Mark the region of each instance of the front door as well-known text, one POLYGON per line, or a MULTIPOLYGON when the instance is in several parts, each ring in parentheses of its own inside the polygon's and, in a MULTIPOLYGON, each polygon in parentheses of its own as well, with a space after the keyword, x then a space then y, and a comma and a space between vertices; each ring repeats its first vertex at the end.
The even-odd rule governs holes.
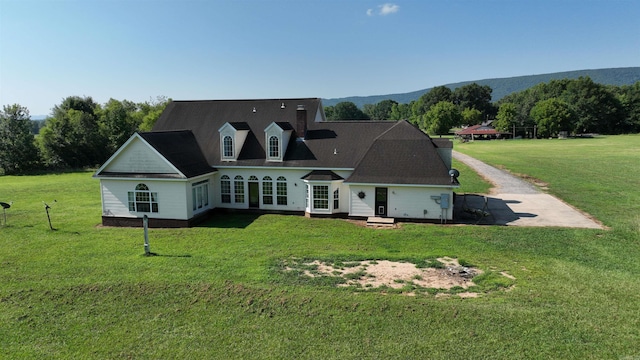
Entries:
POLYGON ((388 188, 376 188, 375 191, 375 210, 376 216, 382 217, 386 217, 387 215, 387 197, 388 193, 387 192, 388 188))
POLYGON ((249 189, 249 207, 252 208, 259 208, 259 183, 257 182, 250 182, 248 183, 249 189))

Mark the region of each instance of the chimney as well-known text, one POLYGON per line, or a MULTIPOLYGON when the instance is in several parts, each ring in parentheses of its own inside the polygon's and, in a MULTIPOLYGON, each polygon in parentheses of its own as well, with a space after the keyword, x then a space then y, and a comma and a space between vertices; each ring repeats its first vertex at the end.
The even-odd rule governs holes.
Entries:
POLYGON ((304 139, 306 134, 307 126, 307 113, 306 109, 304 105, 299 105, 297 106, 296 115, 296 129, 297 137, 300 139, 304 139))

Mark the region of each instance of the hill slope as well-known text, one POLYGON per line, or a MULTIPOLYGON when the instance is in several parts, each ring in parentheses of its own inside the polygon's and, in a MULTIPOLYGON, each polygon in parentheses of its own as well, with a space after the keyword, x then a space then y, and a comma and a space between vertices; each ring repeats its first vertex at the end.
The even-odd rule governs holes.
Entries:
MULTIPOLYGON (((488 85, 493 89, 492 98, 494 102, 511 93, 522 91, 540 83, 545 83, 555 79, 574 79, 584 76, 589 76, 594 82, 607 85, 630 85, 640 80, 640 67, 630 67, 626 68, 615 68, 573 71, 534 75, 505 78, 487 79, 454 83, 443 85, 453 89, 475 82, 481 85, 488 85)), ((363 96, 357 96, 341 98, 323 99, 323 106, 333 106, 339 102, 348 101, 355 103, 360 109, 365 104, 374 104, 387 99, 395 100, 400 103, 408 103, 419 98, 424 94, 431 90, 431 88, 405 93, 383 95, 363 96)))

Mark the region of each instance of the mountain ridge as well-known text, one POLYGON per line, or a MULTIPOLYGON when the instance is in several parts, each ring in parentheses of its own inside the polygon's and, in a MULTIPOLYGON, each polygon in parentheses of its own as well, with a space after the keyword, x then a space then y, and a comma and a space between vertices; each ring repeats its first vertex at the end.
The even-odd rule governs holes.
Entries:
MULTIPOLYGON (((582 76, 589 76, 594 82, 606 85, 630 85, 640 80, 640 67, 624 67, 620 68, 588 69, 543 74, 519 76, 513 77, 485 79, 453 83, 442 85, 454 89, 474 82, 482 86, 487 85, 493 89, 492 96, 492 101, 495 102, 512 93, 522 91, 541 83, 545 83, 552 80, 569 79, 576 79, 582 76)), ((375 104, 383 100, 389 99, 402 103, 409 103, 420 98, 420 96, 428 92, 433 88, 428 88, 420 90, 404 93, 389 94, 385 95, 355 96, 339 98, 322 98, 323 106, 334 106, 340 102, 348 101, 352 102, 361 108, 366 104, 375 104)))

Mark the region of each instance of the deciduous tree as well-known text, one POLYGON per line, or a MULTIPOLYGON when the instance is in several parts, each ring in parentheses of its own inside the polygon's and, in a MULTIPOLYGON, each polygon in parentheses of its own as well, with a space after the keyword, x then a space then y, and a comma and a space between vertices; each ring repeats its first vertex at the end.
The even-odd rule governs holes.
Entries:
POLYGON ((531 111, 531 117, 535 120, 538 127, 538 134, 542 137, 548 137, 555 136, 561 131, 569 131, 575 118, 575 114, 569 104, 557 98, 553 98, 541 101, 536 104, 531 111))
POLYGON ((502 131, 512 131, 513 126, 517 124, 518 118, 517 108, 515 104, 511 103, 504 103, 500 105, 496 119, 493 123, 493 125, 497 130, 502 131))
POLYGON ((425 114, 436 104, 442 101, 446 101, 449 102, 453 101, 453 93, 451 89, 445 86, 436 86, 431 89, 412 104, 412 112, 415 117, 420 116, 425 114))
POLYGON ((343 102, 337 103, 330 113, 330 114, 325 113, 328 120, 367 120, 369 117, 352 102, 348 102, 343 102))
POLYGON ((60 105, 56 105, 53 110, 53 116, 48 118, 45 126, 41 131, 39 139, 45 160, 48 166, 59 168, 78 168, 98 165, 105 161, 111 154, 107 146, 108 142, 100 130, 96 113, 99 108, 91 97, 80 98, 76 96, 65 98, 60 105))
POLYGON ((480 110, 471 108, 467 108, 462 111, 461 116, 462 114, 462 119, 461 121, 463 125, 472 125, 481 124, 484 120, 483 114, 480 110))
POLYGON ((460 123, 462 118, 459 110, 452 102, 442 101, 432 107, 424 116, 424 121, 421 128, 427 131, 427 133, 434 135, 439 135, 448 134, 452 127, 460 123))
POLYGON ((391 119, 391 113, 394 105, 399 104, 393 100, 383 100, 375 104, 366 104, 363 108, 363 112, 372 120, 387 120, 391 119))
POLYGON ((482 113, 483 117, 494 114, 493 107, 491 100, 492 89, 487 85, 482 86, 476 83, 470 83, 472 84, 465 85, 455 89, 452 96, 453 103, 459 107, 460 111, 469 108, 478 110, 482 113))
POLYGON ((38 150, 34 142, 34 137, 31 131, 32 126, 28 109, 18 104, 4 106, 0 114, 0 167, 5 175, 20 174, 37 168, 39 161, 39 155, 38 150))

